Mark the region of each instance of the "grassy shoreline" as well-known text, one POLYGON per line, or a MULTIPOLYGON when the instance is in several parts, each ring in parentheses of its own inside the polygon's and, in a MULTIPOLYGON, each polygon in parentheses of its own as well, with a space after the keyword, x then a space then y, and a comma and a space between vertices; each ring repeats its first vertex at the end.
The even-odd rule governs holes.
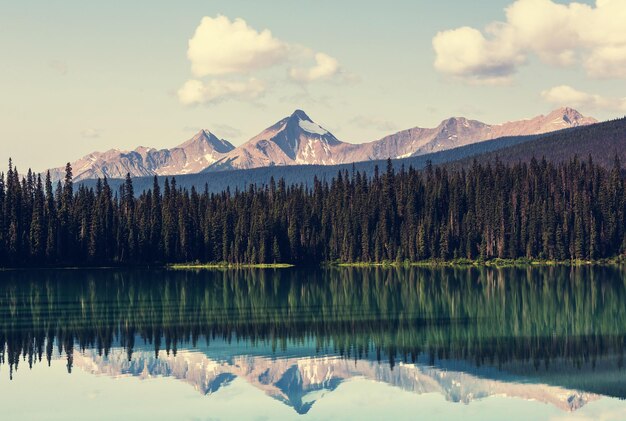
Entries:
MULTIPOLYGON (((460 259, 444 260, 408 261, 360 262, 326 262, 314 266, 318 267, 341 267, 364 268, 385 268, 416 267, 435 268, 448 267, 452 268, 489 267, 497 268, 514 267, 566 266, 619 265, 626 264, 626 255, 616 256, 616 257, 594 260, 568 260, 564 261, 529 259, 502 259, 480 260, 460 259)), ((293 264, 284 263, 235 264, 224 262, 217 263, 182 263, 158 265, 124 266, 66 266, 34 267, 0 267, 0 271, 19 270, 44 270, 48 269, 59 270, 83 270, 138 269, 142 268, 153 269, 186 270, 221 269, 283 269, 297 267, 293 264)))
POLYGON ((380 262, 343 262, 331 263, 330 266, 347 267, 360 267, 364 268, 375 267, 493 267, 497 268, 510 267, 558 266, 579 266, 602 265, 617 265, 626 263, 626 256, 616 256, 618 257, 594 260, 567 260, 563 261, 531 259, 502 259, 480 260, 463 259, 443 260, 431 260, 412 262, 406 261, 398 262, 394 261, 380 262))
POLYGON ((164 266, 168 269, 179 270, 202 269, 281 269, 294 267, 295 265, 283 263, 261 264, 234 264, 223 262, 225 263, 209 263, 207 264, 197 263, 171 264, 164 266))

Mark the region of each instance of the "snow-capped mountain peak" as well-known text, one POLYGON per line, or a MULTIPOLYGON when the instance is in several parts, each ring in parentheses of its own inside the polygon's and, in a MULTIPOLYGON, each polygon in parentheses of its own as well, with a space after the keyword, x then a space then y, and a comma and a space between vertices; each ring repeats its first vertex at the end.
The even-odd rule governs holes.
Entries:
MULTIPOLYGON (((132 176, 171 175, 197 173, 220 159, 227 153, 233 150, 234 146, 224 139, 220 139, 207 130, 201 130, 191 138, 178 146, 171 149, 163 149, 159 150, 150 147, 140 146, 132 151, 125 151, 113 149, 103 153, 99 152, 92 153, 72 163, 74 178, 77 181, 96 178, 124 178, 128 173, 132 176)), ((50 170, 53 179, 61 179, 64 174, 64 167, 50 170)))
POLYGON ((266 129, 241 146, 231 152, 213 166, 209 167, 207 171, 229 168, 245 169, 266 166, 308 164, 327 165, 339 163, 334 157, 340 155, 339 151, 345 144, 337 139, 334 135, 315 122, 303 110, 296 110, 289 116, 284 118, 266 129))
MULTIPOLYGON (((431 128, 416 127, 398 132, 375 141, 356 144, 342 143, 328 130, 314 121, 302 110, 298 109, 237 148, 205 129, 199 131, 190 139, 174 148, 158 150, 147 147, 139 147, 131 152, 113 149, 103 153, 95 151, 72 164, 76 181, 99 177, 122 178, 129 172, 132 176, 173 175, 234 169, 310 164, 321 165, 343 164, 361 161, 411 157, 441 151, 501 137, 533 135, 592 124, 598 122, 569 107, 562 107, 546 115, 540 115, 533 118, 492 125, 462 117, 453 117, 442 121, 437 127, 431 128)), ((50 171, 53 179, 61 179, 64 174, 62 167, 50 171)))

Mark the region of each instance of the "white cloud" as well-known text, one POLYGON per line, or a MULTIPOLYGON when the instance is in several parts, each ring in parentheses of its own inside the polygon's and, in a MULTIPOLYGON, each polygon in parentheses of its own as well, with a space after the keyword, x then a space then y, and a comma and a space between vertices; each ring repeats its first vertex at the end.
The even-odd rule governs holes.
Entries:
POLYGON ((626 45, 621 46, 611 46, 598 48, 593 51, 586 60, 584 64, 589 74, 594 77, 599 78, 626 79, 626 45))
POLYGON ((508 82, 517 69, 526 62, 529 56, 534 54, 546 63, 557 66, 572 66, 582 64, 588 75, 598 78, 626 78, 626 33, 623 29, 623 24, 626 20, 626 2, 622 0, 597 0, 595 6, 574 2, 567 4, 560 4, 550 0, 517 0, 505 10, 506 22, 493 22, 482 31, 468 27, 439 32, 433 39, 433 47, 436 53, 435 68, 443 73, 472 82, 497 83, 508 82))
POLYGON ((63 76, 66 76, 68 72, 68 66, 66 62, 61 60, 55 59, 54 60, 50 60, 48 64, 50 68, 58 73, 63 76))
POLYGON ((238 18, 232 21, 227 17, 220 15, 214 18, 210 17, 203 17, 193 36, 189 41, 187 55, 191 63, 192 72, 196 77, 222 75, 238 73, 245 73, 272 66, 285 60, 287 56, 288 48, 287 44, 275 38, 268 29, 258 31, 251 27, 242 19, 238 18))
POLYGON ((243 133, 238 129, 229 125, 225 124, 224 124, 217 123, 210 126, 216 129, 214 130, 220 134, 220 135, 230 139, 240 137, 243 133))
POLYGON ((267 29, 259 31, 251 27, 241 18, 231 19, 221 15, 215 17, 203 17, 188 45, 187 56, 191 64, 191 71, 194 77, 186 82, 178 91, 178 97, 181 103, 187 105, 215 103, 230 99, 254 99, 262 95, 266 89, 265 83, 251 76, 262 69, 291 66, 289 74, 293 80, 303 83, 332 79, 340 73, 340 65, 336 59, 322 52, 315 52, 304 46, 288 43, 277 38, 267 29), (315 58, 315 66, 308 68, 298 67, 301 62, 315 58), (205 77, 212 78, 207 81, 205 77))
POLYGON ((99 138, 101 133, 101 130, 94 128, 85 128, 87 129, 83 129, 80 133, 81 137, 89 139, 99 138))
POLYGON ((379 131, 386 132, 390 132, 396 130, 397 126, 393 122, 376 117, 360 115, 355 117, 351 121, 351 123, 357 126, 365 128, 373 129, 379 131))
POLYGON ((509 46, 493 40, 489 40, 478 30, 468 27, 464 27, 438 33, 433 40, 433 47, 436 53, 435 68, 443 73, 481 83, 495 84, 508 83, 517 66, 524 62, 525 58, 509 46))
POLYGON ((569 106, 610 111, 626 112, 626 98, 614 98, 583 92, 566 85, 562 85, 543 91, 541 94, 544 100, 550 103, 560 106, 569 106))
POLYGON ((334 58, 324 53, 316 53, 315 58, 316 64, 312 67, 308 69, 296 68, 292 68, 290 71, 290 76, 294 81, 306 83, 320 80, 327 80, 338 74, 340 69, 339 62, 334 58))
POLYGON ((264 93, 266 88, 264 83, 254 78, 251 78, 246 81, 211 80, 206 83, 198 80, 188 80, 177 92, 179 100, 182 104, 187 105, 210 104, 224 101, 232 99, 255 99, 259 97, 264 93))

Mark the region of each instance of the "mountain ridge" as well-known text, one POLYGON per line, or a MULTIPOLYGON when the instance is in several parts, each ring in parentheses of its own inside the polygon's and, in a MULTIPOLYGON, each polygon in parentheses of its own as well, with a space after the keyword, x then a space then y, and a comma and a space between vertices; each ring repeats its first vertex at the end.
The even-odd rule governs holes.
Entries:
MULTIPOLYGON (((297 109, 293 113, 270 126, 238 147, 206 130, 201 130, 188 140, 171 149, 157 149, 141 146, 131 151, 112 149, 105 152, 94 152, 72 163, 75 181, 106 177, 111 178, 123 178, 128 174, 135 177, 194 174, 198 173, 280 166, 307 165, 335 165, 378 160, 414 157, 443 151, 504 137, 535 135, 595 124, 598 120, 584 116, 573 108, 563 107, 546 114, 527 119, 492 125, 462 117, 452 117, 444 120, 435 128, 415 127, 397 132, 374 141, 356 144, 343 142, 322 126, 314 122, 303 110, 297 109)), ((64 176, 64 167, 51 169, 52 178, 58 180, 64 176)))
POLYGON ((562 107, 545 115, 540 115, 532 118, 506 122, 501 124, 492 125, 462 117, 452 117, 442 121, 437 127, 431 129, 416 127, 398 132, 369 143, 372 152, 373 159, 403 158, 451 149, 469 144, 503 137, 540 134, 575 127, 597 123, 597 119, 586 117, 571 107, 562 107), (390 147, 395 145, 396 149, 390 147))
MULTIPOLYGON (((392 160, 392 164, 396 171, 400 171, 402 167, 418 170, 425 168, 428 164, 453 168, 461 168, 473 165, 474 161, 485 164, 498 159, 504 163, 528 162, 532 157, 563 162, 577 156, 583 160, 591 156, 594 162, 606 168, 613 168, 616 152, 621 161, 622 168, 626 168, 626 117, 592 125, 578 127, 540 135, 518 136, 499 138, 423 155, 392 160)), ((373 160, 348 164, 328 165, 303 165, 262 167, 243 170, 232 169, 176 176, 177 186, 187 189, 194 187, 198 190, 207 189, 215 194, 227 190, 243 190, 252 185, 261 186, 269 185, 272 178, 276 180, 283 179, 288 185, 301 184, 311 187, 315 179, 328 181, 337 176, 338 172, 357 171, 371 178, 376 168, 383 169, 387 164, 387 160, 373 160)), ((133 182, 137 195, 153 187, 153 176, 149 177, 134 177, 133 182)), ((123 183, 123 179, 109 179, 109 184, 117 189, 123 183)), ((79 183, 88 187, 95 187, 97 181, 87 179, 79 183)), ((161 176, 157 179, 162 188, 167 177, 161 176)))
MULTIPOLYGON (((104 152, 93 152, 72 163, 74 177, 76 181, 99 178, 124 178, 128 172, 132 176, 171 175, 189 174, 199 172, 235 148, 231 143, 224 139, 220 139, 208 130, 202 129, 189 139, 181 144, 170 149, 157 149, 149 147, 140 146, 130 151, 111 149, 104 152)), ((64 167, 51 169, 51 176, 53 180, 61 179, 64 175, 64 167)))

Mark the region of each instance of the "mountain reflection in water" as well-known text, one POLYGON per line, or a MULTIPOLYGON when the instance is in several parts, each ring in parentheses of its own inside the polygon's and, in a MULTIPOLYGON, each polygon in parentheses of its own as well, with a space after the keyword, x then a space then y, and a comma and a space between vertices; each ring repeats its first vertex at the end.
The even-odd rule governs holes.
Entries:
POLYGON ((626 272, 623 267, 584 267, 562 267, 483 269, 418 268, 384 269, 333 268, 314 270, 140 271, 107 270, 91 271, 76 270, 24 271, 0 272, 0 372, 11 379, 28 366, 59 357, 66 358, 68 372, 77 367, 91 373, 110 376, 173 377, 193 386, 203 394, 212 394, 239 378, 304 415, 316 401, 349 379, 364 378, 416 393, 439 393, 449 401, 467 403, 492 396, 508 396, 547 403, 565 411, 574 411, 604 396, 626 399, 626 376, 622 368, 626 341, 626 272))

